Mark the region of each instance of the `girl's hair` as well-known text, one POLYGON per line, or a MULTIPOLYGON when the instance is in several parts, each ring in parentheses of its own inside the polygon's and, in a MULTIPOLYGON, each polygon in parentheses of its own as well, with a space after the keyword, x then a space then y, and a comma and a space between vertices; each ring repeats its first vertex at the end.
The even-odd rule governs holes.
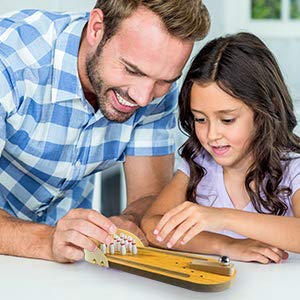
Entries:
POLYGON ((187 200, 195 201, 197 185, 206 173, 205 169, 194 162, 195 157, 200 153, 202 146, 195 135, 194 120, 190 107, 190 97, 192 84, 206 85, 214 82, 225 92, 244 103, 254 111, 254 121, 256 129, 248 151, 252 152, 254 159, 252 164, 248 169, 245 180, 245 186, 253 205, 258 212, 263 213, 263 208, 272 214, 279 215, 284 215, 287 209, 284 199, 291 194, 291 189, 280 185, 286 165, 285 161, 289 160, 289 151, 300 153, 300 138, 292 132, 297 123, 293 108, 293 104, 277 62, 271 52, 259 38, 249 33, 240 33, 215 39, 208 43, 204 47, 194 59, 185 79, 179 97, 179 115, 180 127, 189 137, 180 149, 180 155, 190 164, 190 178, 186 194, 187 200))

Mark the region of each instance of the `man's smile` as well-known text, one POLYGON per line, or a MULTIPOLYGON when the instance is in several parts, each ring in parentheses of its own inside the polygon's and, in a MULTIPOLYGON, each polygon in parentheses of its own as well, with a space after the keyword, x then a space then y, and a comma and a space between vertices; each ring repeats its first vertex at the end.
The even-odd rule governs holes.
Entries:
POLYGON ((115 94, 117 98, 117 99, 119 102, 121 104, 125 106, 133 107, 137 107, 139 105, 134 103, 129 102, 120 96, 120 94, 118 94, 115 90, 115 94))

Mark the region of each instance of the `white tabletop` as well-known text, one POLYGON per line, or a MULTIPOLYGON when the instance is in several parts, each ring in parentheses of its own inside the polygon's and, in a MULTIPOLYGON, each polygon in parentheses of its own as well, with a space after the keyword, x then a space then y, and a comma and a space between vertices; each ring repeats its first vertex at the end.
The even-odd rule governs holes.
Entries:
POLYGON ((204 299, 237 299, 241 300, 250 299, 258 299, 281 300, 297 298, 299 294, 298 289, 300 285, 300 255, 291 254, 289 259, 281 264, 275 264, 263 265, 255 263, 248 263, 234 262, 237 270, 237 274, 232 286, 224 291, 213 293, 196 292, 163 283, 112 269, 106 269, 83 261, 72 264, 62 264, 40 260, 12 257, 0 255, 0 299, 36 300, 71 299, 129 299, 149 300, 204 299))

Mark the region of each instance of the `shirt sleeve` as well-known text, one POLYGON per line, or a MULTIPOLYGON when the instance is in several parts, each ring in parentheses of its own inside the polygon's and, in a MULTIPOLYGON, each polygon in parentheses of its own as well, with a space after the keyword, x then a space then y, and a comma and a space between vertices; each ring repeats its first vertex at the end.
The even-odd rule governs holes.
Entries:
POLYGON ((178 169, 179 170, 186 174, 189 178, 190 176, 190 169, 189 165, 186 160, 182 158, 179 164, 178 169))
POLYGON ((175 141, 174 137, 175 133, 178 92, 177 84, 173 84, 170 90, 164 97, 155 99, 148 105, 138 111, 135 118, 136 124, 132 134, 131 141, 128 143, 125 154, 131 156, 155 156, 166 155, 175 152, 175 141))
POLYGON ((287 182, 287 185, 291 188, 292 192, 291 196, 292 198, 296 191, 300 189, 300 157, 297 158, 293 159, 292 159, 289 164, 287 172, 287 180, 290 182, 287 182))
POLYGON ((0 56, 0 87, 1 85, 0 92, 0 157, 5 146, 6 140, 6 121, 7 117, 10 113, 12 111, 15 109, 14 98, 14 86, 13 81, 11 78, 10 73, 8 69, 3 63, 0 56))
MULTIPOLYGON (((205 150, 202 150, 200 154, 194 159, 194 162, 200 166, 207 168, 207 165, 209 169, 212 167, 208 166, 209 162, 208 163, 208 158, 207 158, 205 150)), ((180 163, 179 164, 178 170, 182 171, 183 172, 189 177, 190 177, 190 167, 187 161, 183 158, 182 158, 180 163)))
POLYGON ((5 57, 1 55, 5 49, 1 47, 4 45, 0 45, 0 105, 0 157, 4 147, 6 139, 6 125, 7 121, 17 110, 21 103, 21 99, 20 99, 18 91, 17 80, 15 76, 15 71, 11 68, 9 63, 6 61, 5 57))
MULTIPOLYGON (((1 158, 6 142, 6 120, 9 112, 13 110, 15 106, 14 103, 14 93, 11 79, 8 70, 3 63, 0 56, 0 156, 1 158)), ((9 206, 5 199, 0 192, 0 208, 4 208, 5 210, 9 212, 9 206)), ((0 174, 3 172, 0 166, 0 174)), ((1 187, 1 181, 0 183, 0 189, 1 187)))

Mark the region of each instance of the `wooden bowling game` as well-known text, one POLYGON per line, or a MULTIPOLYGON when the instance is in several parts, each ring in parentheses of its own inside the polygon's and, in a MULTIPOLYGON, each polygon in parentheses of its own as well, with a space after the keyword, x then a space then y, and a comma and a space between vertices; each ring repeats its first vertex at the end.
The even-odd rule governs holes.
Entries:
POLYGON ((90 252, 85 249, 85 259, 89 262, 97 264, 103 267, 108 267, 120 270, 137 275, 174 285, 195 291, 212 292, 221 291, 230 287, 236 274, 234 266, 230 261, 228 257, 222 257, 218 260, 191 253, 168 250, 144 246, 142 242, 135 236, 131 233, 118 228, 114 244, 110 245, 98 245, 96 252, 90 252))

